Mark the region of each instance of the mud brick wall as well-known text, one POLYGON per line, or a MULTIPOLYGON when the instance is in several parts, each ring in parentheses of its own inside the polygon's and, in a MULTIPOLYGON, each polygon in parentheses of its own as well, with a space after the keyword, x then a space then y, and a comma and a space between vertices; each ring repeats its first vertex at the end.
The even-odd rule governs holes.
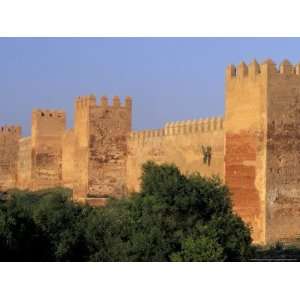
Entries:
POLYGON ((20 189, 31 189, 32 187, 31 182, 32 184, 32 144, 31 137, 25 137, 20 139, 19 147, 18 160, 18 168, 17 187, 20 189))
POLYGON ((292 66, 288 61, 284 61, 280 66, 279 70, 274 68, 268 79, 268 119, 267 150, 267 217, 266 221, 267 231, 267 241, 274 242, 278 240, 287 241, 292 241, 300 237, 300 65, 292 66))
POLYGON ((62 138, 65 130, 66 122, 65 114, 63 111, 49 110, 34 110, 32 114, 32 184, 33 190, 57 186, 62 186, 62 138))
POLYGON ((74 171, 73 193, 74 199, 79 200, 85 201, 88 189, 88 164, 89 142, 89 123, 90 109, 96 105, 96 98, 92 96, 81 96, 76 99, 75 106, 75 116, 74 133, 75 137, 74 148, 74 171))
POLYGON ((62 149, 62 180, 63 186, 68 188, 73 189, 73 187, 75 176, 75 169, 74 165, 75 157, 75 134, 73 129, 70 129, 65 132, 63 136, 62 149))
POLYGON ((243 219, 247 223, 253 228, 252 236, 255 242, 260 243, 264 243, 266 239, 265 234, 266 180, 266 151, 267 127, 266 129, 267 115, 266 107, 267 99, 267 87, 268 65, 266 64, 259 66, 255 61, 247 67, 243 62, 236 68, 230 65, 227 69, 226 78, 225 144, 225 182, 229 187, 232 194, 234 209, 243 219))
POLYGON ((102 97, 98 106, 96 103, 96 98, 92 96, 87 96, 78 98, 76 103, 75 132, 75 169, 78 174, 74 191, 74 197, 78 199, 86 197, 91 198, 104 198, 110 196, 120 197, 126 193, 126 171, 127 147, 127 140, 131 127, 131 98, 127 97, 124 105, 121 105, 119 97, 114 97, 110 106, 106 97, 102 97))
POLYGON ((218 175, 222 180, 224 173, 224 144, 223 119, 219 117, 205 119, 175 122, 167 123, 164 128, 156 130, 150 130, 131 133, 129 141, 129 149, 127 165, 127 187, 129 192, 138 191, 140 186, 140 180, 142 165, 149 160, 159 163, 173 163, 177 165, 183 173, 187 174, 197 172, 204 176, 218 175), (205 163, 203 157, 209 146, 211 149, 210 161, 205 163))
POLYGON ((89 137, 89 161, 88 170, 89 174, 88 181, 88 195, 91 197, 105 197, 112 196, 119 197, 125 195, 126 191, 126 175, 127 145, 127 140, 131 127, 131 101, 128 97, 124 106, 120 104, 120 99, 114 96, 112 106, 108 106, 104 97, 100 105, 91 110, 89 126, 90 126, 89 137))
POLYGON ((17 183, 17 160, 19 148, 19 140, 21 136, 21 128, 18 126, 2 126, 0 129, 0 191, 4 191, 11 188, 15 188, 17 183))

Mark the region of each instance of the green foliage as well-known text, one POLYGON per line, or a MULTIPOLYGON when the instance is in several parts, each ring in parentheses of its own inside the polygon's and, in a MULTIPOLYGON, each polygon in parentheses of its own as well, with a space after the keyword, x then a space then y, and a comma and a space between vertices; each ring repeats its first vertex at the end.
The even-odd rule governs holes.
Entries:
POLYGON ((141 192, 132 197, 130 210, 132 214, 134 229, 132 254, 133 252, 133 260, 144 261, 160 261, 179 260, 190 261, 217 260, 222 261, 245 260, 252 255, 250 231, 244 224, 240 218, 233 213, 228 188, 220 183, 218 177, 206 178, 196 174, 185 176, 181 174, 177 167, 167 164, 159 166, 152 162, 148 162, 143 168, 141 192))
POLYGON ((252 254, 250 232, 238 216, 232 212, 229 191, 216 177, 206 178, 196 174, 186 176, 182 175, 176 166, 166 164, 159 166, 150 162, 143 166, 141 191, 124 199, 110 199, 105 207, 94 208, 70 202, 71 192, 65 189, 52 189, 35 192, 11 191, 0 204, 0 260, 9 261, 154 261, 235 261, 247 260, 252 254))
POLYGON ((299 242, 298 245, 285 245, 279 242, 276 243, 271 245, 265 246, 256 246, 254 249, 255 252, 253 256, 253 260, 258 261, 300 261, 300 253, 299 242))

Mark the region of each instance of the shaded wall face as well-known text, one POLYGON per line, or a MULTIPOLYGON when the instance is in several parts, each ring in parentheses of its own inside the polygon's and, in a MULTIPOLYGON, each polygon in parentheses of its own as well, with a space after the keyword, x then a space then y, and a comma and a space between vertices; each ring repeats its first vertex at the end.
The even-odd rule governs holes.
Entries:
POLYGON ((93 107, 90 112, 89 127, 89 140, 88 163, 88 186, 87 197, 105 197, 112 196, 119 197, 124 195, 126 191, 126 175, 127 145, 127 140, 131 127, 131 109, 121 106, 109 106, 105 107, 93 107))
POLYGON ((265 187, 266 175, 265 171, 266 151, 266 103, 267 99, 266 88, 267 77, 263 71, 259 74, 254 72, 244 73, 241 69, 237 75, 227 74, 226 87, 225 137, 225 183, 229 186, 232 196, 234 209, 252 229, 252 237, 255 243, 265 243, 265 187))
POLYGON ((32 118, 32 169, 33 189, 39 189, 62 185, 62 139, 65 129, 65 115, 63 112, 53 111, 34 111, 32 118))
POLYGON ((278 240, 293 240, 300 236, 300 75, 292 74, 280 74, 278 71, 270 76, 268 88, 269 99, 268 104, 267 167, 267 237, 269 242, 274 242, 278 240))
POLYGON ((17 183, 17 162, 19 146, 20 133, 21 129, 18 127, 10 127, 4 126, 6 127, 0 127, 0 190, 6 190, 11 188, 15 188, 17 183))
POLYGON ((63 137, 62 148, 62 182, 63 186, 68 188, 73 189, 74 182, 75 178, 75 169, 74 165, 75 157, 75 137, 74 130, 72 129, 67 131, 66 131, 63 137))
POLYGON ((18 172, 17 187, 21 189, 31 189, 32 173, 32 150, 31 137, 26 137, 21 139, 20 140, 19 146, 18 161, 18 172))
POLYGON ((163 163, 173 163, 180 168, 183 173, 188 174, 196 172, 206 176, 217 175, 223 180, 224 160, 224 135, 222 127, 222 119, 217 124, 217 128, 209 127, 201 121, 198 125, 184 124, 173 127, 173 126, 158 130, 132 133, 129 142, 129 151, 127 165, 127 173, 126 177, 128 192, 139 191, 141 173, 143 164, 150 160, 160 164, 163 163), (203 158, 207 155, 207 159, 203 158))
POLYGON ((89 103, 85 104, 79 101, 77 101, 75 109, 75 122, 74 133, 75 137, 74 146, 74 165, 75 173, 74 171, 73 191, 74 199, 77 200, 86 197, 87 192, 88 174, 88 158, 89 136, 89 114, 90 108, 89 103))

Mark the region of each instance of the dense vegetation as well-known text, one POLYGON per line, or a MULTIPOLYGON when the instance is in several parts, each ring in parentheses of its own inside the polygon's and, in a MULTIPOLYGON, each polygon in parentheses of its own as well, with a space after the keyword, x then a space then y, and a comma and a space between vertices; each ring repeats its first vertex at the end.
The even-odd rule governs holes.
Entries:
POLYGON ((240 218, 233 213, 228 189, 216 178, 206 178, 196 174, 184 177, 174 165, 159 165, 149 162, 143 168, 141 191, 125 199, 110 199, 106 207, 94 208, 77 204, 69 200, 71 195, 70 191, 63 189, 54 189, 35 192, 11 191, 8 195, 2 196, 7 201, 1 201, 0 208, 0 261, 7 261, 243 261, 252 257, 253 251, 251 244, 250 232, 240 218))

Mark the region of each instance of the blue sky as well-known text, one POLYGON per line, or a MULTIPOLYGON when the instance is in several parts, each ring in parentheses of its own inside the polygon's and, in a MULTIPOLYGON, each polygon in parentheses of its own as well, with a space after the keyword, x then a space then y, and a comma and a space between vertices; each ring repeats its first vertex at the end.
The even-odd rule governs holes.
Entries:
POLYGON ((75 96, 95 93, 98 99, 101 95, 113 96, 118 94, 123 100, 127 94, 133 97, 133 129, 160 128, 165 122, 219 115, 224 113, 224 77, 226 65, 232 63, 237 64, 242 60, 248 63, 255 58, 259 61, 271 58, 278 64, 287 57, 292 63, 298 63, 300 59, 300 39, 296 38, 15 38, 0 38, 0 125, 19 123, 23 128, 24 135, 28 135, 30 131, 31 110, 35 108, 63 109, 67 112, 69 128, 73 123, 73 105, 75 96))

